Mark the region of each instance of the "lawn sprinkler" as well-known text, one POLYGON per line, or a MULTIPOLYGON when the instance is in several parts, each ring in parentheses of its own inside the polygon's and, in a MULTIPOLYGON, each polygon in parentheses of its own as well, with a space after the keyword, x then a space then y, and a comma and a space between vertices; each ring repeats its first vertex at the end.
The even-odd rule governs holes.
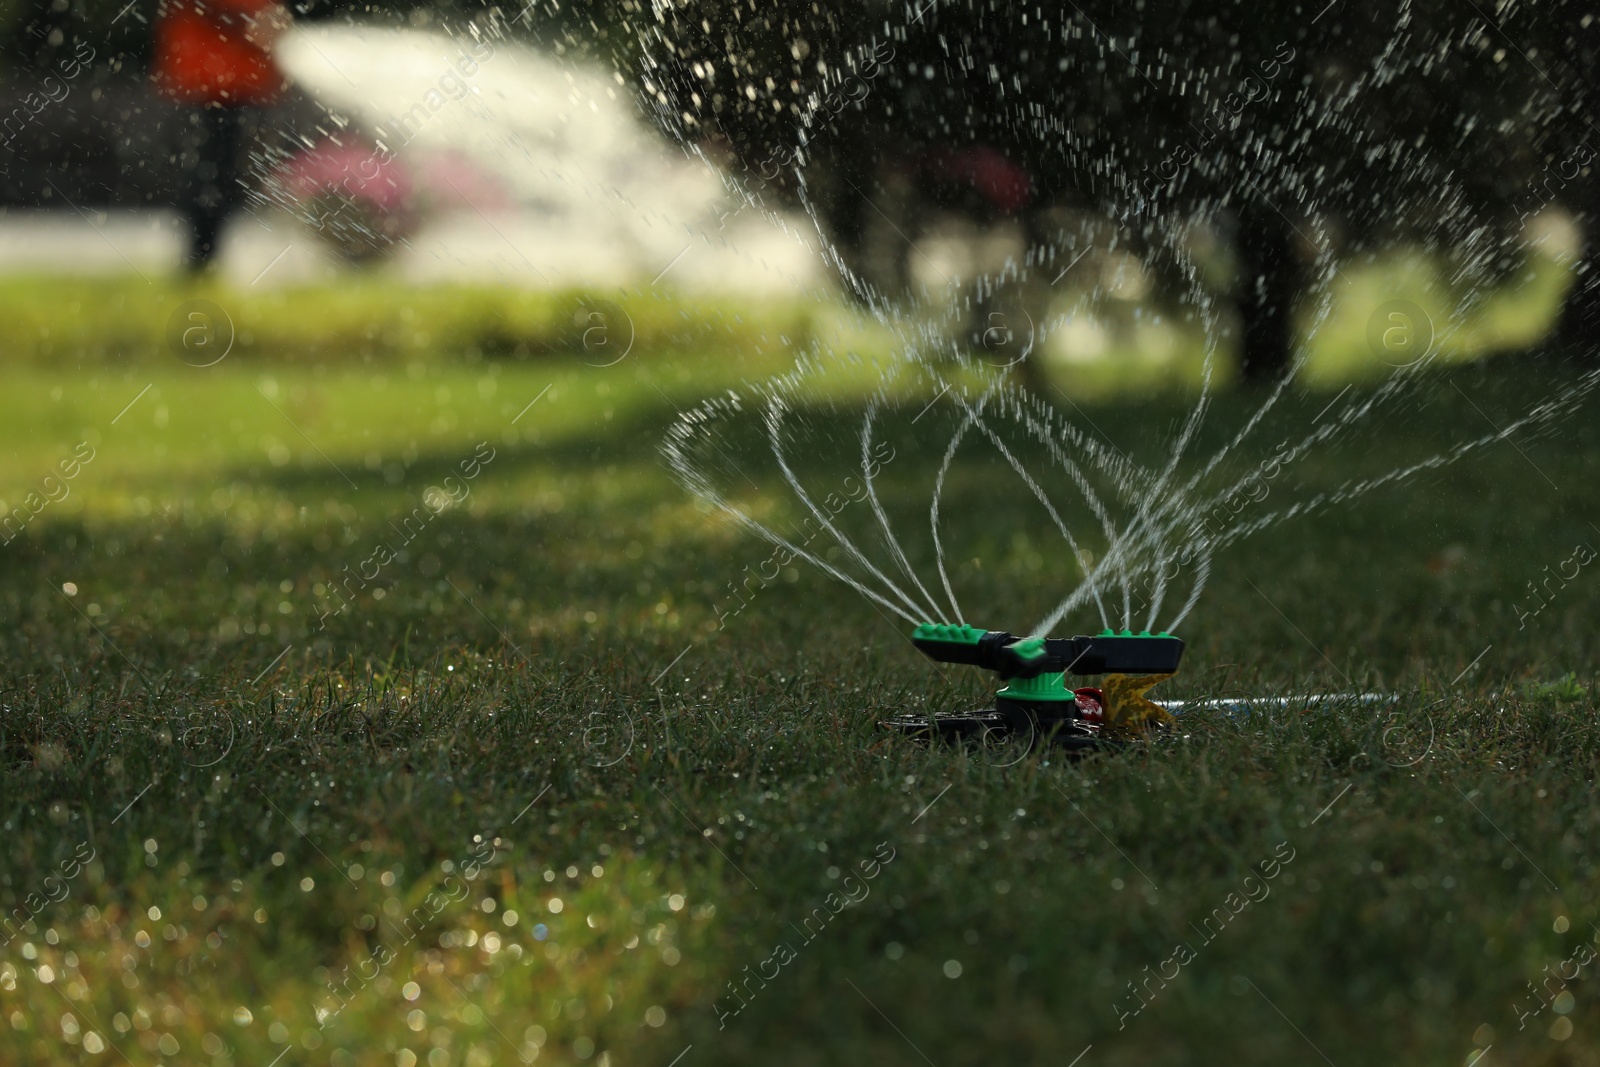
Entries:
POLYGON ((962 713, 900 717, 880 724, 913 737, 946 741, 1018 744, 1027 752, 1037 739, 1047 739, 1070 750, 1084 750, 1134 739, 1175 721, 1167 710, 1144 696, 1151 687, 1177 673, 1184 643, 1172 634, 1105 630, 1096 635, 1067 638, 1017 637, 1003 631, 988 631, 965 625, 922 623, 910 635, 914 646, 935 662, 968 665, 995 672, 1005 685, 996 693, 995 708, 962 713), (1098 687, 1068 688, 1063 680, 1066 675, 1103 677, 1098 687))

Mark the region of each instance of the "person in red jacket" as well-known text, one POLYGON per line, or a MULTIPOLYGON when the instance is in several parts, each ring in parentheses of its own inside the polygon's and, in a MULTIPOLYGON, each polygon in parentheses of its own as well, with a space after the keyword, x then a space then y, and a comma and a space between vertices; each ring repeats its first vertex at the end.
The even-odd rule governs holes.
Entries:
POLYGON ((190 174, 181 206, 192 227, 189 266, 201 270, 213 260, 223 220, 244 200, 238 158, 244 120, 252 110, 274 102, 283 92, 286 83, 271 58, 272 47, 292 23, 288 9, 278 0, 165 0, 156 25, 154 77, 162 93, 193 108, 183 158, 190 174))

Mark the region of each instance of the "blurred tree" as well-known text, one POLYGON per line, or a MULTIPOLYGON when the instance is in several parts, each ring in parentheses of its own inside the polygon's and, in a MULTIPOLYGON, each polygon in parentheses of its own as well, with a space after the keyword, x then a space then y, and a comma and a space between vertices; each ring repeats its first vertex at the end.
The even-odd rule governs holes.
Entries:
MULTIPOLYGON (((821 3, 774 8, 744 0, 694 0, 652 7, 641 32, 641 83, 663 126, 734 156, 762 193, 813 203, 869 300, 904 286, 904 271, 875 271, 871 244, 896 233, 905 258, 916 255, 914 220, 929 204, 985 217, 1016 215, 1029 238, 1028 267, 1050 275, 1071 251, 1049 221, 1059 207, 1091 211, 1116 220, 1119 240, 1139 251, 1183 304, 1204 304, 1181 233, 1195 221, 1234 234, 1239 269, 1234 298, 1244 321, 1241 352, 1248 377, 1275 378, 1290 358, 1292 306, 1310 278, 1397 240, 1415 241, 1454 258, 1470 302, 1522 260, 1515 196, 1537 177, 1539 163, 1573 138, 1545 134, 1557 116, 1588 101, 1579 73, 1594 66, 1562 19, 1593 25, 1579 4, 1518 8, 1518 29, 1498 29, 1471 5, 1421 0, 1380 15, 1344 1, 1263 5, 1227 0, 1145 0, 1072 4, 1065 10, 987 0, 821 3), (1535 44, 1559 41, 1572 57, 1553 69, 1507 61, 1506 35, 1522 32, 1535 44), (1024 196, 1005 196, 973 161, 997 155, 1026 174, 1024 196)), ((1594 226, 1574 183, 1564 201, 1594 226)))

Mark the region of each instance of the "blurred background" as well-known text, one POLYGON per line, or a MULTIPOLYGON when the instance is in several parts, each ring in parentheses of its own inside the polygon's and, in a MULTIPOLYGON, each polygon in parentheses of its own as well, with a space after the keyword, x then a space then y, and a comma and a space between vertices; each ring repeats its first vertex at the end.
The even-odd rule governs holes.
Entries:
MULTIPOLYGON (((892 3, 804 5, 746 21, 742 4, 531 3, 518 10, 483 5, 7 0, 0 105, 0 287, 11 292, 11 354, 54 345, 32 319, 54 316, 24 279, 59 278, 61 287, 221 283, 240 293, 239 315, 261 294, 394 287, 469 285, 518 293, 687 292, 791 303, 822 319, 887 306, 961 307, 954 340, 976 351, 1024 331, 1037 345, 1028 367, 1072 393, 1196 380, 1204 339, 1194 321, 1195 292, 1214 302, 1229 379, 1273 380, 1304 346, 1303 381, 1330 386, 1381 374, 1396 360, 1371 344, 1373 314, 1399 299, 1414 311, 1391 340, 1463 360, 1551 343, 1582 358, 1596 321, 1592 263, 1596 183, 1585 103, 1594 72, 1594 18, 1574 5, 1510 5, 1493 21, 1442 3, 1412 3, 1370 26, 1338 2, 1318 11, 1285 3, 1258 17, 1235 3, 1147 2, 1138 11, 1083 14, 1057 41, 1081 42, 1057 62, 1050 21, 998 17, 976 4, 939 5, 927 25, 892 3)), ((432 347, 481 345, 483 324, 428 330, 432 347)), ((543 329, 489 341, 530 351, 561 344, 543 329)), ((237 352, 276 343, 267 324, 239 335, 237 352)))

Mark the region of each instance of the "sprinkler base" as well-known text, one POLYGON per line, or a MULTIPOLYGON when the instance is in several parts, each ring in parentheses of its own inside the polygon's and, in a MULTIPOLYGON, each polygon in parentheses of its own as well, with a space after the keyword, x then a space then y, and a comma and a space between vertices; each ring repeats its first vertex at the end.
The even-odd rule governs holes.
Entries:
POLYGON ((880 727, 913 740, 975 746, 985 749, 1005 749, 1024 756, 1042 743, 1072 754, 1124 746, 1125 742, 1102 735, 1100 723, 1081 717, 1072 703, 1039 709, 1003 697, 997 699, 997 708, 924 716, 910 715, 879 721, 880 727))

